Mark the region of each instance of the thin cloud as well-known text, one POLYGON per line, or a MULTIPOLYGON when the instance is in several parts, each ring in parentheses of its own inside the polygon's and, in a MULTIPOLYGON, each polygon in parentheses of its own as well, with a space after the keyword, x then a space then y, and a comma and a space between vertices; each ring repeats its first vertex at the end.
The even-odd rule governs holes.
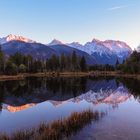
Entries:
POLYGON ((120 5, 122 6, 117 6, 109 8, 108 7, 108 11, 112 11, 122 9, 129 7, 131 5, 120 5))

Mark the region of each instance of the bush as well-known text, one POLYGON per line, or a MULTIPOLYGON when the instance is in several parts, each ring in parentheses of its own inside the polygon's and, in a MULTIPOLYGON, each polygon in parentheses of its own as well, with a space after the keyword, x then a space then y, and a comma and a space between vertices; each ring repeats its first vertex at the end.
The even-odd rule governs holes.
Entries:
POLYGON ((19 68, 19 72, 23 73, 26 72, 27 68, 24 64, 20 64, 19 68))

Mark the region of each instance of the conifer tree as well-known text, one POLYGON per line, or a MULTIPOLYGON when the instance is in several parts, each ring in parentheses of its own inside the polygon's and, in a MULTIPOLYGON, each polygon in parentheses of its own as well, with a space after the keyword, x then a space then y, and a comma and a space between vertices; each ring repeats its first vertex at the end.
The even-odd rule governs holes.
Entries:
POLYGON ((83 55, 80 61, 80 67, 81 71, 86 71, 87 69, 86 61, 84 56, 83 55))
POLYGON ((0 73, 3 73, 4 69, 4 54, 2 50, 2 46, 0 44, 0 73))
POLYGON ((72 67, 73 71, 76 71, 77 69, 77 55, 75 51, 73 51, 72 56, 72 67))
POLYGON ((60 70, 63 71, 65 70, 66 66, 66 58, 64 54, 61 54, 60 61, 60 70))

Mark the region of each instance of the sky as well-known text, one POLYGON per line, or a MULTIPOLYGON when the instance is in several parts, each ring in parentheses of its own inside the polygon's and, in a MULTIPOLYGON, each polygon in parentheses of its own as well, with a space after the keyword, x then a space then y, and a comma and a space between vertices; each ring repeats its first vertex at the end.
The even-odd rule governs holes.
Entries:
POLYGON ((74 41, 79 42, 83 44, 86 42, 90 41, 94 38, 101 40, 108 40, 108 39, 125 41, 129 45, 133 48, 137 47, 140 43, 140 0, 0 0, 0 37, 6 36, 10 34, 19 35, 32 39, 39 42, 47 44, 47 43, 51 42, 54 38, 60 40, 65 43, 69 43, 74 41))

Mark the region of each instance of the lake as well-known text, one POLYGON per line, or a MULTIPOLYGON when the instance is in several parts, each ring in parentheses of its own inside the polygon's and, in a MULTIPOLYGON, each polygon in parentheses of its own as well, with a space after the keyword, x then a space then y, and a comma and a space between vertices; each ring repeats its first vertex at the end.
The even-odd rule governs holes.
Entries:
POLYGON ((70 116, 71 113, 76 112, 80 112, 87 109, 91 109, 94 111, 103 112, 105 115, 96 122, 86 126, 80 131, 73 136, 68 139, 73 140, 91 140, 89 139, 96 140, 133 140, 131 139, 139 140, 140 138, 139 131, 140 133, 140 81, 132 79, 125 79, 109 77, 108 78, 102 77, 84 77, 80 78, 76 77, 64 78, 28 78, 24 80, 18 81, 10 81, 0 82, 0 133, 6 133, 11 134, 17 130, 27 129, 35 127, 39 125, 40 123, 45 122, 49 123, 55 120, 70 116))

